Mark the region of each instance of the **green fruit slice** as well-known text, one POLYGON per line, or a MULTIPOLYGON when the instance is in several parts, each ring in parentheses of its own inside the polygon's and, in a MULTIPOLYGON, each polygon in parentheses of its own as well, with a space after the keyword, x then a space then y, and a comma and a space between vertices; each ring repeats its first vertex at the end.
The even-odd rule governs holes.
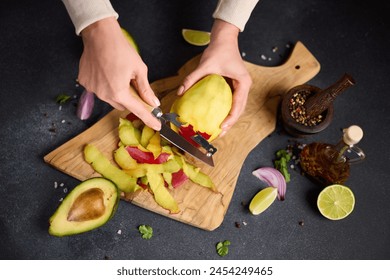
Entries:
POLYGON ((263 189, 255 195, 250 204, 249 207, 250 212, 254 215, 258 215, 266 210, 275 200, 277 196, 277 188, 272 187, 268 187, 264 189, 263 189))
POLYGON ((186 42, 196 46, 205 46, 209 44, 210 42, 210 32, 201 31, 197 30, 187 29, 182 29, 182 35, 186 42))
POLYGON ((343 185, 338 184, 334 184, 327 187, 322 190, 318 197, 317 201, 317 205, 320 212, 323 216, 331 220, 338 220, 342 219, 346 217, 353 211, 355 203, 355 198, 353 193, 350 188, 343 185))

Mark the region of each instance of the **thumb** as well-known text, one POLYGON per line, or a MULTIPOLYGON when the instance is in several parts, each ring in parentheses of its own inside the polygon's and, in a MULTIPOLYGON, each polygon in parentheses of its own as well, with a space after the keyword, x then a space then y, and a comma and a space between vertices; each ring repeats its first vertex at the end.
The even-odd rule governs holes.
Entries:
POLYGON ((208 74, 201 70, 194 70, 194 71, 185 77, 182 83, 177 92, 177 93, 180 97, 182 95, 197 82, 201 79, 208 74))

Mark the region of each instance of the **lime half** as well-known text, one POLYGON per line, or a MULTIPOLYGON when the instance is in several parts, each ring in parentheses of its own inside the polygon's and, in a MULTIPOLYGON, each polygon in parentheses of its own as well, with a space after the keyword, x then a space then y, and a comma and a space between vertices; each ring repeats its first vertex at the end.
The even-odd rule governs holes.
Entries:
POLYGON ((327 187, 323 189, 319 195, 317 200, 317 204, 318 208, 322 215, 331 220, 338 220, 342 219, 346 217, 353 211, 355 203, 355 198, 353 193, 350 188, 343 185, 338 184, 334 184, 327 187))
POLYGON ((210 40, 210 32, 196 30, 188 29, 182 29, 182 35, 186 42, 196 46, 204 46, 209 44, 210 40))
POLYGON ((250 212, 254 215, 258 215, 266 210, 275 200, 277 196, 277 188, 272 187, 268 187, 263 189, 255 195, 250 203, 249 208, 250 212))
POLYGON ((139 48, 137 44, 136 44, 134 39, 130 34, 128 31, 123 28, 121 28, 122 31, 129 43, 137 52, 138 54, 139 52, 139 48))

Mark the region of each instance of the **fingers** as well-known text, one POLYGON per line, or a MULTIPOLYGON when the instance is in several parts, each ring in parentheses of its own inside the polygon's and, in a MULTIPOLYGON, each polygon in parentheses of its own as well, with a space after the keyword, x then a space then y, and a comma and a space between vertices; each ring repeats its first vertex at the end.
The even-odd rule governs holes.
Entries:
POLYGON ((160 102, 158 98, 155 95, 151 87, 147 78, 147 70, 145 70, 144 73, 137 75, 135 80, 132 81, 139 95, 145 102, 154 107, 156 107, 160 106, 160 102))
POLYGON ((129 86, 127 91, 120 94, 122 96, 127 96, 122 99, 122 105, 142 120, 146 125, 155 130, 158 131, 161 129, 161 124, 159 120, 154 116, 153 117, 152 111, 155 106, 151 106, 144 102, 137 94, 132 92, 129 86))
POLYGON ((177 93, 179 96, 183 95, 185 91, 186 91, 194 85, 195 83, 208 74, 212 74, 210 73, 208 73, 203 70, 198 68, 198 69, 195 70, 184 79, 181 86, 179 88, 177 92, 177 93))
POLYGON ((237 122, 240 116, 245 109, 246 104, 249 91, 251 84, 252 83, 250 77, 242 80, 241 82, 233 81, 233 86, 235 86, 233 94, 232 108, 228 115, 225 119, 221 125, 222 133, 221 131, 220 137, 226 134, 229 129, 237 122))

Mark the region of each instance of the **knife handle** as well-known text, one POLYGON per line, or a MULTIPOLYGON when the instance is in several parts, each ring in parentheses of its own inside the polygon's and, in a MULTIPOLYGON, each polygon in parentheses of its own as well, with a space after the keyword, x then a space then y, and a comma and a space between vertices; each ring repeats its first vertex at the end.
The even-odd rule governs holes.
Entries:
POLYGON ((144 106, 144 108, 150 112, 152 112, 154 109, 154 107, 145 102, 139 95, 133 86, 130 86, 130 92, 131 96, 144 106))

